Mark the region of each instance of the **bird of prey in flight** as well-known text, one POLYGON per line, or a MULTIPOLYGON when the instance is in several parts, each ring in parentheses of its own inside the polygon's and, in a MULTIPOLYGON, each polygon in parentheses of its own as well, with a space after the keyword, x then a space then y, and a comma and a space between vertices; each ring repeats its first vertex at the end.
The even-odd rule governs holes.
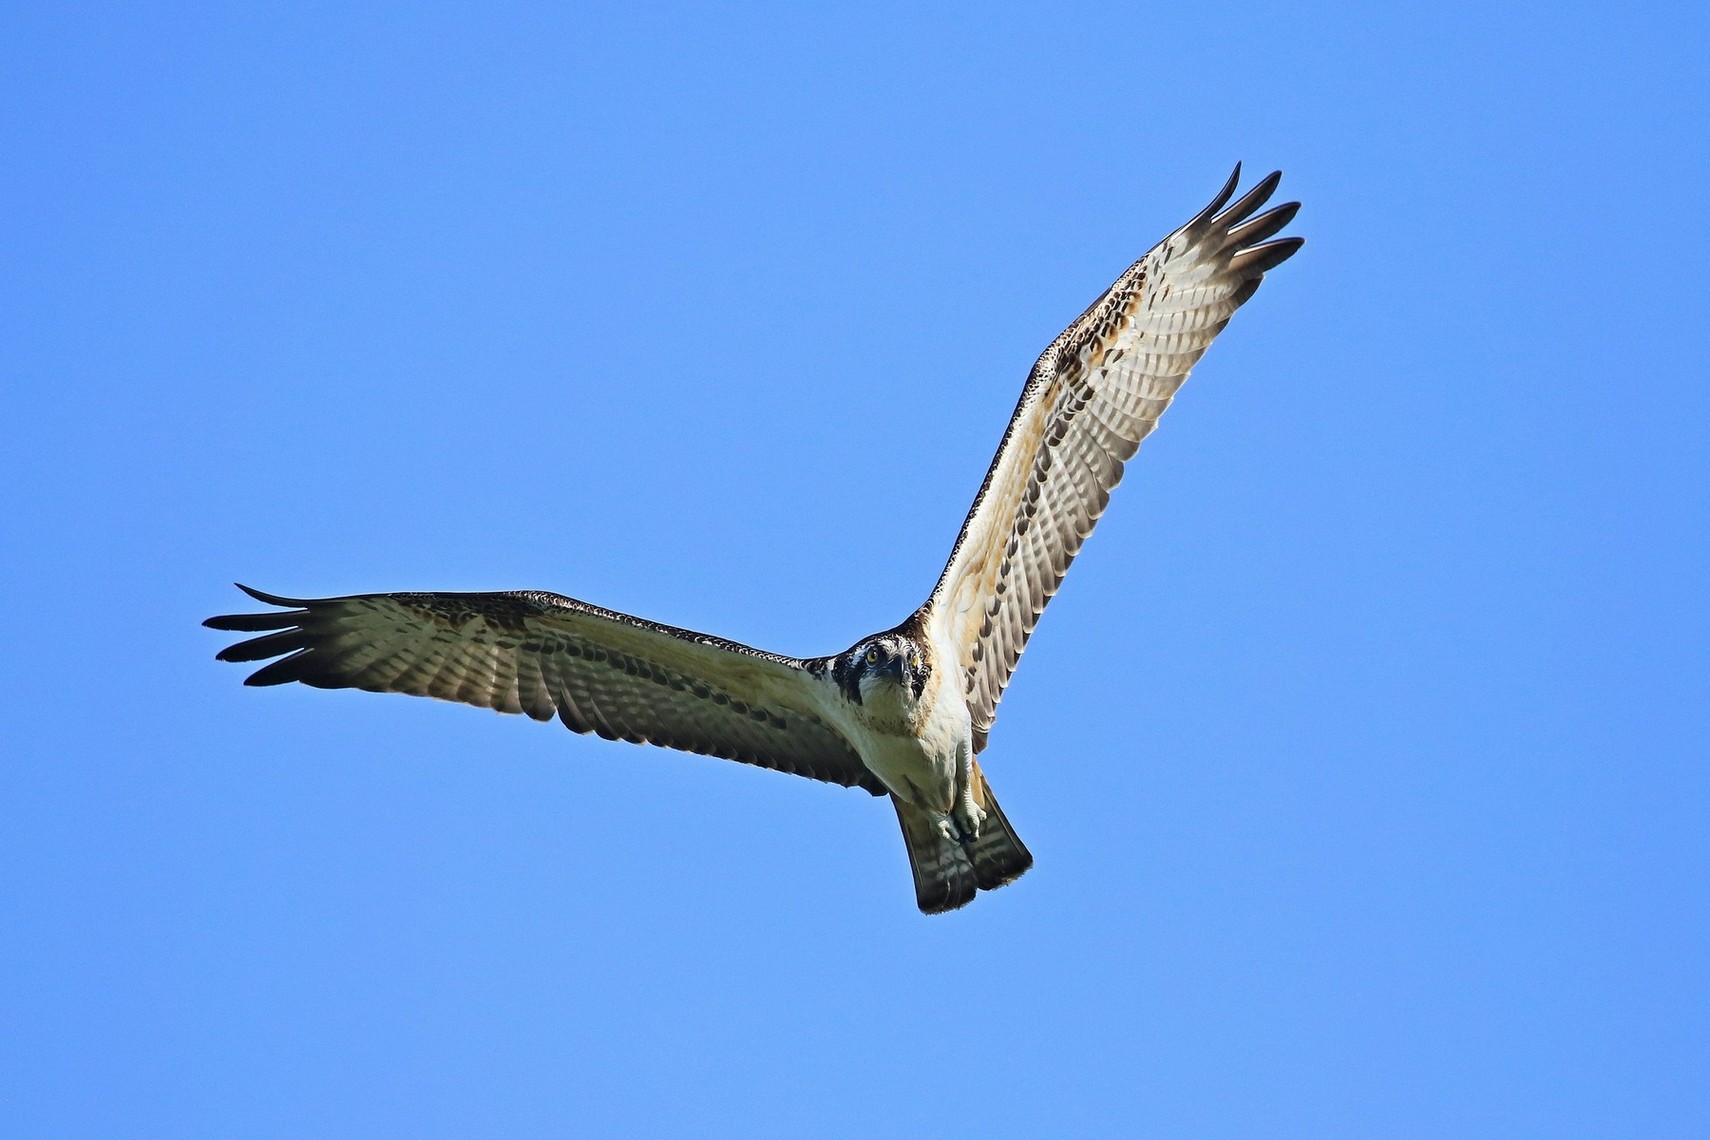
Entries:
POLYGON ((209 628, 259 634, 217 654, 231 663, 274 659, 246 679, 253 686, 289 683, 428 696, 548 720, 556 717, 572 731, 726 758, 888 796, 900 821, 921 912, 947 912, 1024 874, 1033 860, 1000 808, 979 763, 1001 696, 1041 613, 1106 506, 1111 489, 1207 347, 1270 271, 1303 245, 1300 238, 1274 238, 1299 209, 1293 202, 1261 212, 1281 178, 1274 172, 1233 203, 1240 166, 1209 205, 1126 270, 1038 359, 934 590, 907 619, 830 656, 799 660, 543 592, 408 592, 297 600, 239 587, 272 611, 211 617, 209 628))

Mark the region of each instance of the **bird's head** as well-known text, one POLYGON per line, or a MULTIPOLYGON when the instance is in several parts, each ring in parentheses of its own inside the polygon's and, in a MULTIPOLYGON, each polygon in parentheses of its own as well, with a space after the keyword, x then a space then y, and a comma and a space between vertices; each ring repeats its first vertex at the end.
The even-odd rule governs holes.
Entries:
POLYGON ((924 690, 930 670, 923 647, 908 635, 893 632, 868 638, 850 649, 840 663, 839 680, 847 695, 863 704, 886 699, 909 704, 918 699, 924 690))

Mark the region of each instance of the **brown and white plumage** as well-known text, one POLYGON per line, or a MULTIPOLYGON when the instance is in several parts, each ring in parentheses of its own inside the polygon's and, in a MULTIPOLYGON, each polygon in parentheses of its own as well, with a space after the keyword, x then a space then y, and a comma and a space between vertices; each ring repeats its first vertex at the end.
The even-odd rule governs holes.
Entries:
POLYGON ((883 788, 842 736, 822 719, 808 690, 807 663, 704 634, 664 626, 550 593, 393 593, 321 599, 290 599, 239 586, 258 601, 289 609, 208 619, 212 628, 249 632, 275 631, 224 649, 217 658, 235 663, 281 657, 253 674, 246 683, 262 687, 295 681, 315 687, 359 689, 439 698, 544 720, 558 719, 573 731, 725 758, 883 794, 883 788))
POLYGON ((1281 180, 1274 172, 1226 210, 1241 173, 1238 166, 1212 204, 1136 262, 1045 350, 1033 367, 1011 422, 924 613, 935 634, 958 653, 979 748, 983 748, 1000 698, 1042 611, 1102 513, 1124 469, 1230 315, 1256 291, 1264 273, 1294 253, 1303 242, 1298 237, 1266 242, 1293 218, 1300 204, 1291 202, 1254 216, 1281 180))
POLYGON ((284 609, 211 618, 210 628, 260 634, 222 650, 220 660, 271 661, 247 679, 250 685, 302 684, 434 697, 563 723, 576 732, 718 756, 893 797, 922 911, 950 910, 1025 873, 1033 858, 1009 826, 974 756, 985 748, 1000 698, 1036 622, 1107 503, 1111 488, 1214 337, 1270 270, 1300 248, 1300 238, 1270 240, 1295 214, 1295 202, 1258 213, 1280 180, 1275 173, 1230 206, 1240 167, 1211 204, 1126 271, 1038 360, 937 586, 925 604, 900 626, 863 639, 841 654, 811 659, 790 658, 541 592, 372 594, 320 599, 288 599, 243 587, 255 600, 284 609))

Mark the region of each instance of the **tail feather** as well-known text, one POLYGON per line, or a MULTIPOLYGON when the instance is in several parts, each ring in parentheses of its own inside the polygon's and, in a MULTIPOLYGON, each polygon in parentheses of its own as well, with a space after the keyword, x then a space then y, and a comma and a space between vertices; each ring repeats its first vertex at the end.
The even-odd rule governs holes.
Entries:
POLYGON ((987 814, 977 839, 957 842, 942 835, 936 814, 892 796, 910 859, 919 910, 930 915, 956 909, 972 901, 978 891, 995 889, 1016 879, 1032 865, 1032 856, 1014 833, 976 763, 973 775, 975 801, 987 814))
POLYGON ((976 762, 973 771, 974 788, 976 801, 987 813, 978 837, 966 846, 980 890, 993 890, 1017 879, 1033 865, 1033 857, 1014 832, 976 762))
POLYGON ((943 837, 935 814, 904 801, 893 794, 892 798, 901 826, 911 865, 919 910, 928 914, 942 913, 962 907, 973 899, 979 887, 971 861, 962 846, 943 837))

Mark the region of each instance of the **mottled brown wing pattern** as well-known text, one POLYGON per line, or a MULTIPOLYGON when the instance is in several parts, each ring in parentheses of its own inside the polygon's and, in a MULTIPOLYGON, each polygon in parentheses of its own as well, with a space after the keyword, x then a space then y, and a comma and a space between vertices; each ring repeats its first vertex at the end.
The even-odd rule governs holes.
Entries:
POLYGON ((217 629, 263 634, 222 650, 218 659, 236 662, 273 660, 248 678, 247 685, 302 684, 432 697, 547 720, 556 717, 573 731, 726 758, 882 794, 885 790, 842 736, 814 712, 805 663, 699 633, 663 626, 551 593, 391 593, 319 599, 283 598, 240 586, 256 600, 285 610, 214 617, 204 624, 217 629))
POLYGON ((1212 340, 1259 285, 1264 273, 1292 255, 1303 244, 1300 238, 1269 240, 1295 216, 1298 202, 1260 212, 1281 179, 1275 172, 1227 208, 1240 176, 1240 166, 1206 209, 1135 263, 1041 354, 924 615, 943 642, 958 649, 978 747, 983 747, 999 700, 1041 613, 1099 518, 1123 470, 1212 340))

